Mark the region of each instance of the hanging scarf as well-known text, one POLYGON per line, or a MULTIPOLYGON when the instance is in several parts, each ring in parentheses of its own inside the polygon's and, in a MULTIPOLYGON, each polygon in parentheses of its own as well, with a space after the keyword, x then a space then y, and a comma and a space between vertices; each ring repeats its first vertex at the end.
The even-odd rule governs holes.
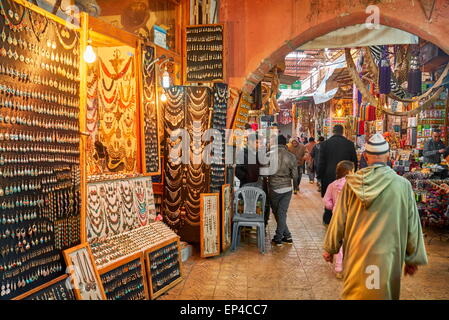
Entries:
POLYGON ((391 91, 391 70, 389 60, 388 51, 388 47, 386 46, 382 46, 382 57, 379 62, 379 93, 382 94, 389 94, 391 91))

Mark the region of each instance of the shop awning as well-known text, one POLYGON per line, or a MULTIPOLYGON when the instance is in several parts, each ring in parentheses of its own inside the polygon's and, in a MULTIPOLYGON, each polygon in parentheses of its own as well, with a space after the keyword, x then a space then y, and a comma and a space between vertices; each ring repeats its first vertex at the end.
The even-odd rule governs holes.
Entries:
POLYGON ((300 50, 313 50, 329 48, 347 48, 362 47, 380 45, 413 44, 418 44, 419 38, 412 34, 398 29, 385 26, 379 26, 379 29, 368 29, 365 24, 360 24, 358 25, 342 28, 315 39, 298 48, 300 50))
POLYGON ((314 100, 315 104, 319 104, 324 103, 328 101, 334 97, 338 91, 338 87, 332 89, 328 91, 326 89, 326 85, 329 78, 333 75, 336 70, 342 69, 346 67, 346 63, 345 56, 343 55, 337 59, 333 64, 327 67, 326 74, 323 80, 313 95, 314 100))

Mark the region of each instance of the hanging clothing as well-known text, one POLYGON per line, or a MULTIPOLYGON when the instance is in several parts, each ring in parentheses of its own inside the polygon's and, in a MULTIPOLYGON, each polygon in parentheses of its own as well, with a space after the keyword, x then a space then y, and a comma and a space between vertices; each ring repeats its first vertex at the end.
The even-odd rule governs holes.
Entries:
POLYGON ((419 215, 413 191, 410 182, 396 174, 390 167, 382 164, 377 164, 361 170, 354 174, 346 176, 346 184, 342 190, 325 238, 324 249, 331 254, 337 254, 344 240, 344 287, 342 295, 344 299, 356 300, 400 299, 400 283, 404 262, 410 265, 424 265, 428 263, 419 215))

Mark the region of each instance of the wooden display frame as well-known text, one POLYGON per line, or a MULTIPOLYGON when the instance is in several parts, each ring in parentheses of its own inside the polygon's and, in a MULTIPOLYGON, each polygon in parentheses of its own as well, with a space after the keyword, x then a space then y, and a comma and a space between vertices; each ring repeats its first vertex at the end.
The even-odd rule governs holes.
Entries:
MULTIPOLYGON (((100 293, 102 300, 107 300, 104 290, 100 276, 96 267, 95 261, 93 257, 92 252, 88 243, 83 243, 79 245, 63 251, 64 259, 69 270, 72 283, 76 277, 74 273, 73 266, 74 266, 71 259, 70 254, 85 249, 89 257, 91 265, 92 265, 93 269, 92 271, 96 280, 100 293)), ((79 300, 83 300, 79 289, 75 285, 74 287, 75 297, 79 300)))
POLYGON ((63 281, 70 277, 66 274, 63 275, 48 282, 44 284, 29 291, 11 299, 12 300, 23 300, 30 296, 51 286, 62 281, 63 281))
POLYGON ((224 83, 226 79, 227 75, 227 58, 226 60, 227 52, 227 45, 226 34, 227 36, 225 25, 221 23, 215 24, 190 25, 185 27, 182 33, 183 51, 182 56, 184 69, 183 72, 183 84, 209 83, 224 83), (221 26, 223 31, 222 30, 223 42, 222 58, 223 72, 223 79, 218 79, 211 81, 188 81, 187 78, 187 29, 191 28, 210 27, 215 27, 217 26, 221 26))
POLYGON ((233 204, 232 198, 233 198, 231 185, 230 184, 226 184, 222 186, 222 195, 221 199, 222 205, 221 225, 222 237, 221 248, 223 252, 228 250, 231 246, 232 242, 232 230, 233 204), (231 238, 231 240, 228 244, 225 237, 226 233, 226 218, 225 211, 226 213, 225 191, 227 189, 229 189, 230 196, 229 211, 230 209, 229 225, 228 229, 229 227, 231 238))
POLYGON ((139 259, 141 264, 142 280, 143 280, 145 299, 148 300, 149 298, 148 283, 145 265, 145 261, 144 256, 142 252, 138 252, 115 262, 110 265, 107 266, 98 270, 99 275, 100 277, 100 281, 102 275, 120 267, 132 261, 139 259))
MULTIPOLYGON (((144 103, 144 99, 143 76, 143 70, 140 71, 140 76, 136 79, 140 94, 140 115, 141 123, 140 128, 141 142, 140 151, 141 149, 142 169, 143 175, 148 176, 156 176, 161 174, 162 170, 161 152, 160 147, 161 138, 159 134, 159 125, 161 114, 159 100, 159 76, 160 78, 158 63, 154 64, 156 81, 155 82, 155 103, 156 111, 157 139, 158 161, 158 166, 159 170, 156 172, 147 172, 146 167, 146 161, 145 138, 145 125, 144 121, 145 117, 144 103)), ((139 58, 138 65, 143 67, 143 46, 149 46, 153 48, 154 52, 154 59, 157 59, 156 46, 152 43, 144 43, 140 41, 139 44, 139 58)))
POLYGON ((147 279, 149 287, 149 295, 151 300, 153 300, 160 296, 181 282, 183 279, 182 261, 180 243, 180 238, 176 237, 165 241, 159 244, 144 251, 144 255, 146 268, 147 279), (151 266, 150 255, 151 253, 171 244, 177 241, 178 253, 178 260, 179 264, 180 274, 179 278, 175 280, 168 285, 161 289, 153 293, 153 288, 151 272, 151 266))
POLYGON ((200 196, 200 252, 200 256, 203 258, 209 257, 216 256, 220 255, 220 235, 221 229, 219 225, 220 221, 220 193, 201 193, 200 196), (205 248, 204 229, 204 202, 206 197, 215 197, 217 210, 215 213, 217 223, 216 234, 217 247, 217 251, 213 253, 204 253, 205 248))

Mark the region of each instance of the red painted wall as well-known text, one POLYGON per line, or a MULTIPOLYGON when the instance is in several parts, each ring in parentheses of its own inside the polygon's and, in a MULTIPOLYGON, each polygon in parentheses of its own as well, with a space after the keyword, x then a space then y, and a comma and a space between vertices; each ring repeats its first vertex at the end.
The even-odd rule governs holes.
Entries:
POLYGON ((226 25, 227 30, 228 58, 227 71, 228 83, 232 86, 250 92, 259 81, 261 76, 271 69, 272 65, 282 61, 285 55, 306 42, 342 27, 366 22, 368 15, 365 10, 369 4, 376 4, 380 10, 380 24, 408 31, 436 44, 449 54, 449 0, 437 0, 431 21, 427 21, 419 0, 265 0, 220 0, 220 21, 226 25))

